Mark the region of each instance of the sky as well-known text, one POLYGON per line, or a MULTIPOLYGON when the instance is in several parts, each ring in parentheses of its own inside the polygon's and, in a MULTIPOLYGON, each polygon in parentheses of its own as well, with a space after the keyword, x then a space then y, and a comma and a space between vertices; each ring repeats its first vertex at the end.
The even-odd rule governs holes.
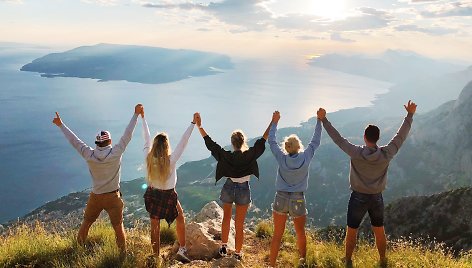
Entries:
POLYGON ((361 53, 376 54, 388 49, 410 50, 429 57, 467 62, 472 62, 472 0, 445 1, 439 0, 215 0, 188 1, 150 0, 145 1, 133 0, 0 0, 0 42, 10 42, 34 44, 65 48, 103 43, 146 45, 173 48, 193 49, 223 53, 235 57, 286 59, 287 58, 304 59, 317 55, 336 52, 356 54, 361 53))

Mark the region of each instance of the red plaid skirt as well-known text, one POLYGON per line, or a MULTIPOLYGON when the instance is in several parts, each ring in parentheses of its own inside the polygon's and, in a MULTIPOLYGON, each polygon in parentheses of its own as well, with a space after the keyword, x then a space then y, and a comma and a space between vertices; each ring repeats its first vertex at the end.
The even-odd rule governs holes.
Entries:
POLYGON ((174 189, 166 190, 162 190, 150 187, 148 187, 143 197, 144 197, 145 205, 146 209, 149 213, 151 218, 158 219, 165 219, 169 225, 177 218, 178 214, 177 206, 178 196, 174 189))

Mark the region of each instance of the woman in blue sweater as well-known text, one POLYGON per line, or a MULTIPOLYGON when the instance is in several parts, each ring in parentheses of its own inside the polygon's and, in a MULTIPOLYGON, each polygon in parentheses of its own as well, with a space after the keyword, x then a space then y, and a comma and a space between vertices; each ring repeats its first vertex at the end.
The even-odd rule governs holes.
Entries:
POLYGON ((271 267, 275 267, 277 257, 282 237, 285 230, 285 226, 288 215, 292 216, 297 238, 297 244, 300 256, 300 264, 304 265, 306 254, 306 242, 305 227, 307 211, 306 209, 304 193, 307 190, 310 164, 316 150, 320 146, 321 132, 321 121, 317 119, 315 131, 311 141, 305 150, 298 136, 294 134, 284 138, 282 149, 277 143, 276 138, 277 125, 280 118, 280 113, 276 110, 273 114, 271 127, 269 133, 268 141, 270 148, 278 163, 278 169, 276 181, 276 193, 274 201, 272 205, 273 212, 274 232, 271 243, 270 258, 270 263, 271 267))

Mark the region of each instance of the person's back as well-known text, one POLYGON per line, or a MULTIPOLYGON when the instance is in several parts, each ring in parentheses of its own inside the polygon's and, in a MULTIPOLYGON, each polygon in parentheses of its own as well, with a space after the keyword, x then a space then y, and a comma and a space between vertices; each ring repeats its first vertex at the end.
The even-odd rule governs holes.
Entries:
MULTIPOLYGON (((63 124, 60 128, 73 147, 78 151, 87 163, 92 179, 93 186, 92 191, 96 194, 100 194, 110 192, 119 189, 119 186, 121 174, 121 159, 127 145, 130 141, 137 121, 137 114, 134 114, 129 123, 123 135, 118 143, 114 146, 110 143, 103 146, 98 142, 96 147, 92 148, 86 144, 81 140, 63 124)), ((98 134, 96 138, 100 138, 98 134)))
POLYGON ((348 267, 352 265, 351 259, 356 244, 357 236, 357 230, 360 225, 365 214, 368 213, 369 215, 377 246, 379 253, 381 265, 386 264, 386 238, 384 228, 384 203, 382 193, 386 186, 388 169, 390 162, 397 153, 407 137, 413 121, 413 115, 416 111, 416 104, 410 101, 404 107, 408 113, 398 131, 391 141, 385 146, 376 146, 380 136, 380 129, 374 125, 368 125, 365 130, 364 135, 365 145, 361 146, 351 144, 347 139, 343 138, 335 128, 331 124, 326 117, 326 112, 323 108, 318 111, 319 118, 322 118, 323 125, 332 140, 351 158, 349 179, 350 183, 351 193, 348 205, 347 218, 347 229, 345 242, 346 254, 344 259, 348 267))
MULTIPOLYGON (((340 135, 327 119, 326 116, 323 120, 323 125, 329 135, 340 148, 350 156, 351 162, 349 179, 351 189, 360 193, 373 194, 380 193, 385 189, 387 182, 387 175, 390 162, 397 153, 405 140, 410 130, 413 119, 413 114, 409 113, 405 118, 402 125, 393 139, 387 145, 379 147, 376 144, 378 137, 371 141, 365 140, 368 144, 360 146, 352 144, 340 135)), ((371 127, 376 133, 376 126, 370 125, 366 129, 366 134, 371 127)))
MULTIPOLYGON (((300 148, 302 145, 297 135, 291 135, 285 138, 283 149, 276 143, 277 120, 272 125, 269 134, 269 141, 270 148, 279 166, 277 171, 276 186, 276 191, 297 192, 305 192, 308 186, 309 166, 316 150, 320 146, 321 132, 321 125, 320 120, 317 120, 315 131, 311 140, 306 149, 300 148), (297 147, 292 151, 288 151, 286 150, 291 147, 297 147)), ((276 114, 277 118, 280 118, 280 114, 277 110, 274 114, 276 114)))
POLYGON ((121 162, 122 155, 131 139, 135 127, 137 122, 137 117, 142 109, 142 104, 135 105, 134 113, 123 135, 117 144, 113 146, 110 132, 106 131, 101 131, 96 135, 95 148, 89 146, 75 135, 62 121, 57 112, 53 121, 61 130, 69 142, 77 151, 87 163, 92 180, 92 189, 84 213, 84 219, 81 225, 77 239, 80 244, 84 243, 87 237, 89 229, 93 223, 99 216, 102 210, 105 210, 108 214, 116 235, 117 243, 121 251, 124 252, 126 248, 126 241, 123 223, 123 213, 124 203, 122 199, 120 190, 121 162))

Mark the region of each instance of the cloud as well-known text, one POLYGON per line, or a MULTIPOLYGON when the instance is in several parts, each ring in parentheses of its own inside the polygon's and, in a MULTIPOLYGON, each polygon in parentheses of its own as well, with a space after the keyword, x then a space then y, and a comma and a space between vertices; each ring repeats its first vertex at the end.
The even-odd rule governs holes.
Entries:
POLYGON ((349 43, 352 43, 356 41, 354 40, 353 40, 345 38, 342 37, 341 34, 337 33, 332 33, 331 36, 331 40, 334 41, 349 43))
POLYGON ((441 0, 412 0, 409 2, 414 3, 420 3, 433 2, 437 2, 441 0))
POLYGON ((445 28, 441 27, 435 27, 423 28, 416 25, 410 24, 406 24, 404 25, 400 25, 393 28, 397 31, 414 32, 419 32, 432 35, 444 35, 454 33, 458 32, 457 31, 456 29, 445 28))
POLYGON ((346 18, 345 20, 336 21, 332 23, 329 27, 330 30, 339 31, 355 31, 373 29, 383 28, 387 26, 394 18, 391 14, 383 10, 379 10, 374 8, 368 7, 362 7, 358 9, 361 13, 360 15, 346 18))
POLYGON ((325 39, 320 37, 308 35, 302 35, 300 36, 296 36, 295 38, 299 40, 306 41, 316 40, 320 40, 325 39))
POLYGON ((229 31, 233 33, 238 33, 250 31, 264 31, 269 29, 290 30, 315 31, 335 31, 339 32, 346 31, 355 31, 382 28, 388 26, 389 22, 393 20, 393 16, 386 11, 368 7, 361 7, 356 10, 356 15, 347 18, 343 20, 332 21, 322 17, 313 15, 296 13, 280 15, 278 16, 268 9, 266 5, 271 2, 269 0, 226 0, 219 2, 210 2, 207 4, 189 2, 177 3, 144 3, 142 7, 162 9, 199 10, 211 15, 221 22, 238 27, 229 31))
POLYGON ((206 28, 199 28, 195 30, 198 30, 196 31, 205 32, 209 32, 213 30, 206 28))
POLYGON ((472 0, 467 0, 465 1, 460 1, 441 4, 433 5, 427 8, 427 10, 421 12, 421 15, 425 17, 437 17, 460 16, 472 16, 472 0))
POLYGON ((21 0, 0 0, 0 4, 2 2, 14 4, 23 4, 23 1, 21 0))
POLYGON ((119 1, 117 0, 81 0, 82 2, 90 4, 97 4, 105 6, 110 6, 114 5, 119 1))
POLYGON ((150 8, 171 9, 194 10, 200 10, 208 13, 212 15, 222 22, 232 25, 243 27, 242 31, 246 30, 249 31, 261 31, 266 29, 269 21, 272 19, 273 14, 263 5, 269 1, 267 0, 227 0, 220 2, 211 2, 207 4, 199 4, 188 2, 177 4, 157 4, 147 3, 142 6, 150 8))

